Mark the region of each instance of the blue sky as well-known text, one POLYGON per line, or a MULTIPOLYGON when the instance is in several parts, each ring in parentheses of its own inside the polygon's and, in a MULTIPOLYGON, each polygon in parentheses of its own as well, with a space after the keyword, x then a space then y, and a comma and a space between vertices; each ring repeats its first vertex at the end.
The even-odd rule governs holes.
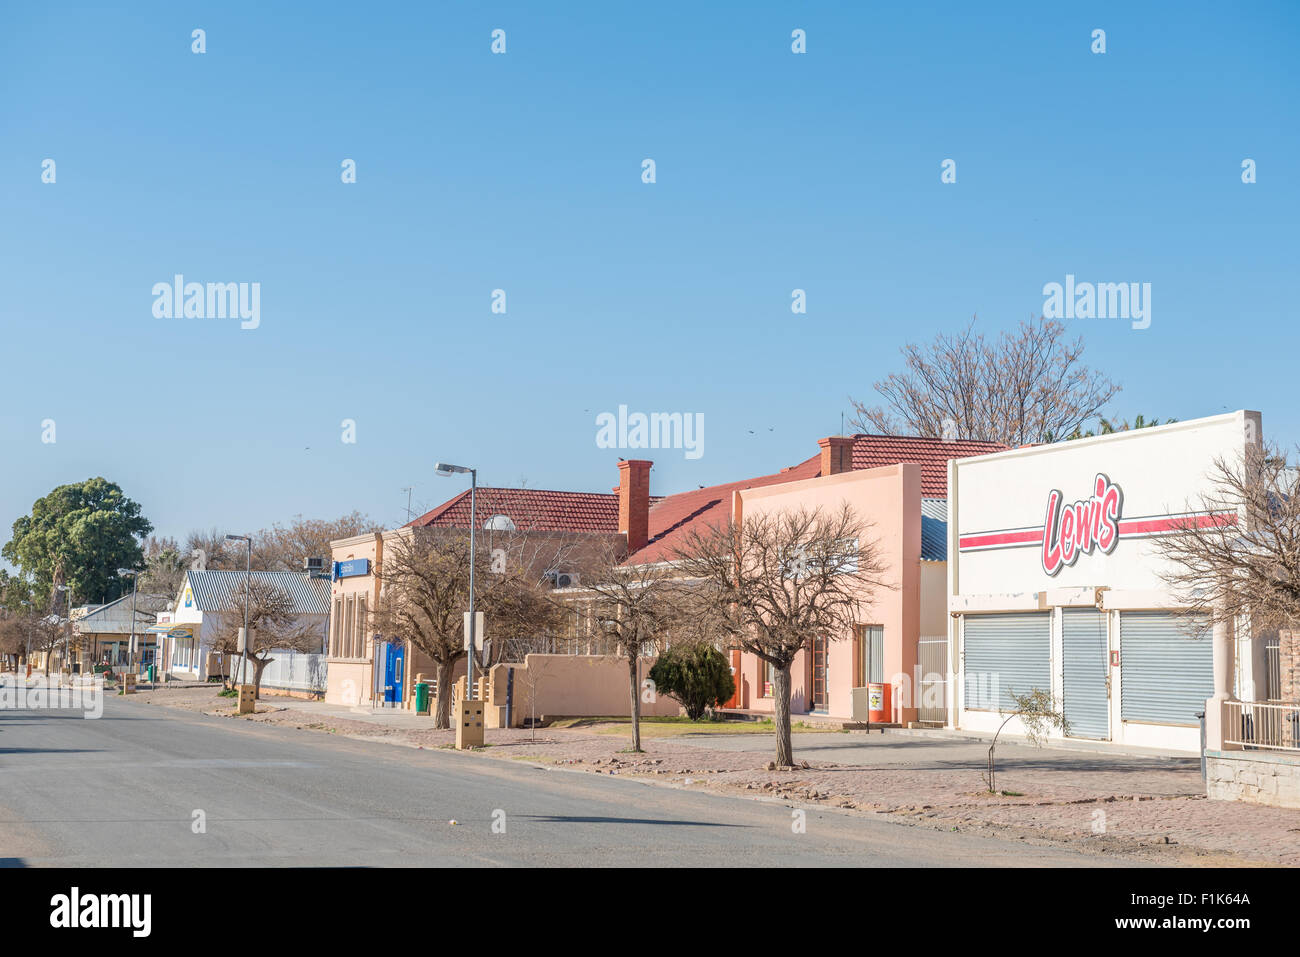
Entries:
POLYGON ((1152 327, 1135 332, 1125 320, 1075 320, 1090 362, 1124 384, 1113 412, 1185 419, 1243 407, 1262 410, 1268 439, 1300 441, 1294 369, 1300 138, 1300 4, 1133 4, 580 3, 154 4, 8 5, 0 16, 0 273, 5 347, 0 529, 55 485, 100 474, 120 483, 164 535, 212 525, 234 530, 361 510, 386 523, 405 519, 405 486, 430 507, 464 486, 432 475, 437 458, 479 466, 481 483, 607 491, 619 454, 655 458, 652 491, 666 493, 772 471, 810 456, 875 380, 899 368, 899 346, 978 321, 990 333, 1041 312, 1043 284, 1065 278, 1152 283, 1152 327), (598 449, 594 416, 623 404, 633 410, 704 413, 704 455, 598 449), (179 273, 194 281, 261 283, 261 327, 242 331, 235 320, 155 319, 151 288, 179 273), (790 313, 793 288, 807 290, 808 314, 790 313), (790 52, 792 29, 807 31, 807 54, 790 52), (1242 159, 1257 161, 1258 183, 1241 183, 1242 159), (939 182, 945 158, 957 160, 957 184, 939 182), (357 161, 357 183, 340 183, 340 162, 357 161), (1107 53, 1090 53, 1092 29, 1106 30, 1107 53), (641 183, 642 159, 656 160, 657 183, 641 183), (192 29, 205 29, 207 53, 191 53, 192 29), (41 183, 43 159, 57 161, 57 183, 41 183), (495 288, 507 293, 506 315, 489 311, 495 288), (495 28, 506 30, 507 53, 490 53, 495 28), (356 443, 341 442, 342 419, 356 420, 356 443), (41 443, 43 419, 55 420, 57 442, 41 443))

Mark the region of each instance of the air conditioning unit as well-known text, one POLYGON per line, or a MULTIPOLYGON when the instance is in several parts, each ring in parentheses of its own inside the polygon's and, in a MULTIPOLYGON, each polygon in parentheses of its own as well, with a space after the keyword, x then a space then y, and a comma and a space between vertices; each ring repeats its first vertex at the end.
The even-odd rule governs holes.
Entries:
POLYGON ((566 588, 578 586, 579 581, 579 576, 575 573, 556 572, 554 578, 556 588, 566 588))
POLYGON ((317 557, 310 557, 305 559, 304 564, 304 569, 309 572, 319 572, 324 570, 325 562, 323 558, 317 557))

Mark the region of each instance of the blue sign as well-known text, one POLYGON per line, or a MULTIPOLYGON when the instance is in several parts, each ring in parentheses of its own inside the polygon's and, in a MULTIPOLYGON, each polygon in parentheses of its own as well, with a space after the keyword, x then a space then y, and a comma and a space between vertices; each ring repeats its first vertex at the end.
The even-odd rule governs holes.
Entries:
POLYGON ((363 576, 370 573, 370 559, 352 559, 333 563, 333 579, 337 581, 341 578, 363 576))

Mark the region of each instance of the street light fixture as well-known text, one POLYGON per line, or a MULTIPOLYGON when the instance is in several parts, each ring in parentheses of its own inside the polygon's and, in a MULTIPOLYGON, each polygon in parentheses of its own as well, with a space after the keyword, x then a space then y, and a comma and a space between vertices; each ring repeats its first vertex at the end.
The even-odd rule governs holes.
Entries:
POLYGON ((65 593, 66 608, 68 624, 68 633, 64 641, 64 651, 63 655, 62 666, 69 671, 72 671, 68 665, 68 658, 70 643, 70 638, 73 630, 72 617, 72 587, 68 584, 60 584, 56 586, 56 590, 65 593))
POLYGON ((133 583, 132 598, 132 605, 131 628, 128 661, 128 673, 134 674, 136 639, 135 631, 136 619, 136 599, 139 573, 131 569, 120 568, 116 570, 119 577, 130 577, 133 583))
POLYGON ((249 603, 251 588, 251 536, 227 534, 224 539, 235 541, 244 541, 246 545, 246 574, 244 604, 244 625, 245 647, 241 652, 239 683, 242 684, 244 677, 247 647, 249 612, 249 603))
POLYGON ((434 465, 438 476, 447 477, 459 473, 468 473, 471 477, 470 555, 469 590, 469 613, 468 617, 469 645, 467 652, 467 681, 466 700, 475 700, 474 676, 475 650, 477 644, 475 604, 475 582, 474 578, 475 564, 476 489, 476 469, 439 462, 434 465))

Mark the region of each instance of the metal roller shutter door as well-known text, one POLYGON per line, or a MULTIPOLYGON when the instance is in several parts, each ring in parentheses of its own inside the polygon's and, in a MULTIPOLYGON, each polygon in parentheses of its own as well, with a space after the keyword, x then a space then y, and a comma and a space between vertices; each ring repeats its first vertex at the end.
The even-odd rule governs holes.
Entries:
POLYGON ((1069 736, 1104 740, 1109 737, 1109 702, 1107 688, 1108 654, 1107 622, 1105 613, 1091 608, 1063 608, 1062 614, 1064 714, 1069 725, 1069 736))
POLYGON ((1196 726, 1196 713, 1204 711, 1206 700, 1213 694, 1213 664, 1211 635, 1206 620, 1162 611, 1121 612, 1120 625, 1121 653, 1121 706, 1123 719, 1164 724, 1196 726))
POLYGON ((1035 689, 1050 691, 1050 612, 1032 612, 971 615, 964 616, 963 635, 963 668, 965 675, 965 708, 973 710, 1013 709, 1015 705, 1009 694, 1012 690, 1023 695, 1035 689), (996 691, 996 697, 989 701, 992 691, 996 691))

